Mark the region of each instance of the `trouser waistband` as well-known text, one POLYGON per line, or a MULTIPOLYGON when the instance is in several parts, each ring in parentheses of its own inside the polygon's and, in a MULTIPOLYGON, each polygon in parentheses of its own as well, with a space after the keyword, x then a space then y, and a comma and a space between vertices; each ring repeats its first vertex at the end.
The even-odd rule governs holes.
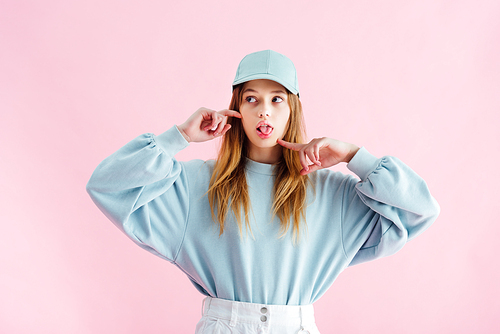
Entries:
POLYGON ((271 305, 252 303, 239 302, 210 297, 206 297, 203 302, 203 315, 206 315, 230 321, 230 326, 235 326, 237 322, 256 323, 266 326, 287 325, 307 326, 315 323, 314 312, 313 305, 271 305))

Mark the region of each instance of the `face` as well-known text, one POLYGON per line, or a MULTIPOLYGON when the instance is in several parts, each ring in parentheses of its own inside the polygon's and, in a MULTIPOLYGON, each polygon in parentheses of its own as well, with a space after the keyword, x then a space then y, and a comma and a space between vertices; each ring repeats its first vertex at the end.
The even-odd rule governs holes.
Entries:
POLYGON ((282 147, 277 144, 277 139, 283 137, 287 128, 290 112, 290 108, 287 100, 288 97, 286 89, 280 84, 270 80, 260 79, 247 82, 243 87, 243 94, 240 109, 242 123, 245 133, 249 140, 249 147, 250 159, 260 162, 269 163, 275 163, 280 159, 282 147))

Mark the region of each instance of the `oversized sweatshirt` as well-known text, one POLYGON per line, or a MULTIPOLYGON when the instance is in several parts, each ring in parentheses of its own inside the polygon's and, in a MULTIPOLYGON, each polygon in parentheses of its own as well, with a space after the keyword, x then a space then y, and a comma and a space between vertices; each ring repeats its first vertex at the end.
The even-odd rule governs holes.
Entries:
POLYGON ((272 215, 274 166, 256 162, 246 158, 246 177, 251 205, 249 216, 252 235, 244 230, 242 235, 231 212, 227 217, 224 233, 219 236, 219 225, 212 220, 207 192, 215 161, 193 160, 181 163, 174 158, 175 154, 190 145, 174 126, 160 135, 146 133, 135 138, 99 164, 87 184, 87 191, 100 210, 122 231, 140 247, 170 262, 183 271, 202 294, 227 300, 274 305, 310 305, 322 296, 346 267, 393 254, 431 225, 439 214, 439 206, 430 193, 424 180, 397 158, 389 156, 377 158, 362 147, 346 166, 360 178, 327 169, 318 170, 310 174, 311 183, 307 195, 306 221, 297 245, 292 242, 292 229, 280 239, 280 220, 272 215))

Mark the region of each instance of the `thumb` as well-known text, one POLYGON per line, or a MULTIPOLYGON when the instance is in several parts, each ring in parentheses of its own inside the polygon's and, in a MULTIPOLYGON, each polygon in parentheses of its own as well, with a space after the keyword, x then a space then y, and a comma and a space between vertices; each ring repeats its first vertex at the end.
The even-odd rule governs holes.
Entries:
POLYGON ((324 167, 313 164, 308 166, 308 170, 302 169, 300 172, 301 175, 305 175, 320 169, 323 169, 324 167))

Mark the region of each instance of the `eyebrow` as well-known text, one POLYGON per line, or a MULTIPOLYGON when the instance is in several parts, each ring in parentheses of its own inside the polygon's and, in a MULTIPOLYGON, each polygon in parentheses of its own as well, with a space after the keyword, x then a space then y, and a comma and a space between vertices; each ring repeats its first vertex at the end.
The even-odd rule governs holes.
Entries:
MULTIPOLYGON (((258 93, 257 91, 250 88, 248 88, 244 90, 243 93, 249 92, 253 92, 258 93)), ((281 93, 286 95, 286 93, 282 90, 277 90, 275 91, 270 92, 273 93, 281 93)))

